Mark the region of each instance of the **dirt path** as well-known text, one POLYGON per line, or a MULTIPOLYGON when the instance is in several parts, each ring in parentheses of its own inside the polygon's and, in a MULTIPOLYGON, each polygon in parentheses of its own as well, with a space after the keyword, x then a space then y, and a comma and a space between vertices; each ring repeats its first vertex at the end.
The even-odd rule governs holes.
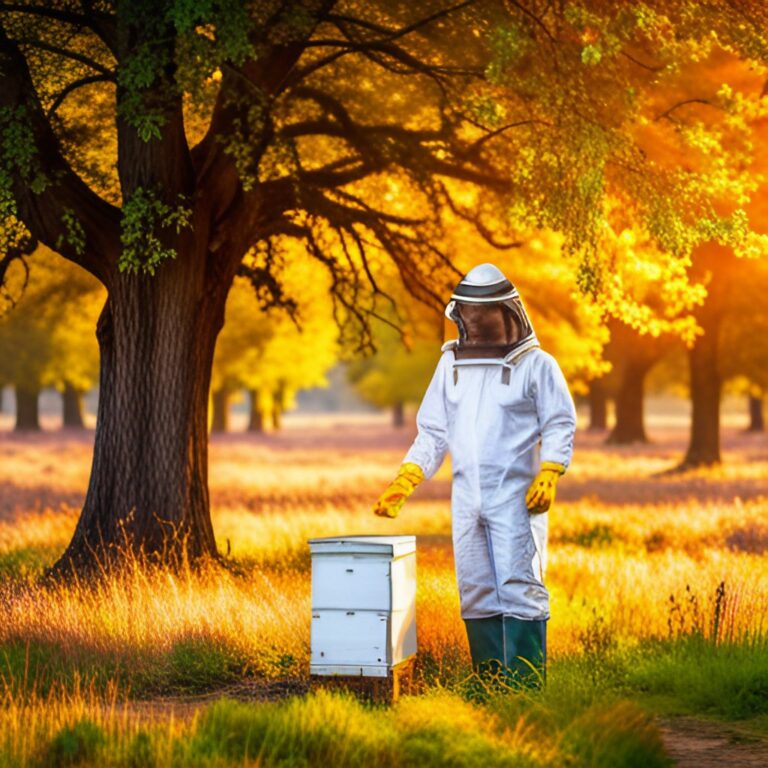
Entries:
POLYGON ((670 719, 662 719, 659 724, 666 747, 679 768, 768 768, 768 740, 740 731, 737 727, 693 718, 681 717, 670 719))

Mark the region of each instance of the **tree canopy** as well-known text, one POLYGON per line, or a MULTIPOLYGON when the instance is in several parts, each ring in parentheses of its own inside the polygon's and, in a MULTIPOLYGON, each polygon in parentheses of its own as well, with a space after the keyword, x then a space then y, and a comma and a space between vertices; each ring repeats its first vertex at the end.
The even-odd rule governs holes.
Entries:
MULTIPOLYGON (((173 2, 3 4, 2 13, 3 100, 0 115, 5 260, 18 257, 30 233, 108 282, 114 272, 152 273, 178 252, 180 242, 204 229, 216 265, 251 275, 268 303, 286 300, 270 258, 251 270, 241 262, 248 249, 296 236, 333 275, 332 293, 345 317, 361 321, 380 295, 370 260, 377 246, 393 257, 409 290, 431 299, 454 278, 432 232, 447 208, 474 221, 490 240, 500 236, 483 218, 489 210, 515 227, 532 225, 564 232, 566 247, 579 256, 580 284, 616 312, 633 313, 631 299, 623 307, 608 276, 616 258, 602 245, 612 233, 638 228, 660 248, 659 264, 681 290, 686 262, 696 244, 715 239, 745 251, 764 246, 751 232, 743 207, 755 183, 749 178, 750 118, 763 109, 766 9, 761 2, 618 2, 595 0, 550 4, 531 2, 276 2, 218 4, 173 2), (392 203, 403 196, 408 200, 406 213, 392 203), (204 225, 197 209, 206 197, 204 225)), ((647 312, 634 310, 633 323, 648 322, 647 312)))

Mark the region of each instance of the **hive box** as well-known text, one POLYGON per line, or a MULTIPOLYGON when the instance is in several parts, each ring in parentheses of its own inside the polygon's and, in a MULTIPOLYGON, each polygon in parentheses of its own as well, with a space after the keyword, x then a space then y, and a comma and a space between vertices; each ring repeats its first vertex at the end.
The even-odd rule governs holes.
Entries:
POLYGON ((312 565, 311 675, 332 675, 386 677, 392 669, 413 657, 417 651, 415 612, 416 579, 415 536, 349 536, 309 540, 312 565))

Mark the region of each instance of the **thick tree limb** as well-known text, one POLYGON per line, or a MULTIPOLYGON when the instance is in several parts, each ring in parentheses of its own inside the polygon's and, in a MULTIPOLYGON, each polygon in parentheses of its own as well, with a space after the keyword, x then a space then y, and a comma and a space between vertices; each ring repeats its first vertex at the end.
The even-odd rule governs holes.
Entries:
MULTIPOLYGON (((231 155, 227 153, 222 138, 231 136, 235 125, 243 128, 248 125, 248 110, 256 103, 261 103, 266 117, 269 101, 284 89, 287 77, 304 51, 305 40, 284 44, 273 44, 259 59, 246 62, 240 69, 230 66, 224 70, 221 86, 206 135, 192 150, 191 155, 196 174, 197 187, 210 189, 211 197, 217 201, 213 216, 215 223, 221 224, 240 195, 242 184, 238 170, 231 155)), ((272 138, 271 130, 265 129, 259 137, 253 137, 253 153, 256 163, 272 138)), ((335 0, 325 0, 318 10, 318 19, 333 7, 335 0)), ((254 40, 256 47, 263 47, 266 41, 254 40)), ((272 21, 277 20, 285 9, 281 8, 272 21)), ((270 21, 264 27, 269 29, 270 21)))
POLYGON ((34 192, 30 179, 24 176, 20 168, 11 164, 13 192, 18 209, 18 216, 34 237, 87 270, 105 284, 109 283, 110 271, 118 256, 120 247, 119 211, 92 191, 73 170, 64 158, 57 139, 44 113, 34 88, 26 62, 17 45, 9 39, 0 25, 0 107, 22 116, 35 152, 33 161, 40 170, 41 177, 34 192), (78 232, 73 232, 68 221, 77 221, 78 232))
POLYGON ((110 14, 95 11, 90 3, 84 4, 88 13, 81 14, 70 10, 59 8, 54 8, 44 4, 38 5, 19 3, 0 3, 0 12, 6 12, 32 15, 76 26, 90 29, 96 33, 114 55, 117 50, 116 29, 115 18, 110 14))

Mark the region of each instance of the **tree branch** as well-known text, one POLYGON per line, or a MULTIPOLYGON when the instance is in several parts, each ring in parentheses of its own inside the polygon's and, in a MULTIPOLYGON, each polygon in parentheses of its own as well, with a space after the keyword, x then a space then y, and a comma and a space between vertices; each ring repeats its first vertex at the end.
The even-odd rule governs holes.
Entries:
POLYGON ((120 215, 118 210, 94 193, 71 168, 62 154, 58 141, 42 109, 25 60, 16 43, 10 40, 0 24, 0 109, 22 121, 34 151, 32 161, 38 170, 35 185, 28 175, 29 171, 13 163, 13 158, 9 158, 12 192, 18 211, 18 217, 36 239, 87 270, 105 284, 109 283, 111 266, 118 258, 120 247, 120 215))
POLYGON ((12 308, 16 305, 17 299, 8 292, 6 281, 6 274, 13 263, 17 261, 21 264, 24 271, 24 278, 20 290, 20 294, 26 289, 29 279, 29 266, 25 257, 31 255, 37 247, 37 242, 34 238, 26 237, 14 246, 7 249, 0 260, 0 297, 4 298, 6 304, 12 308))
POLYGON ((50 119, 61 105, 69 94, 80 88, 93 83, 102 82, 113 82, 113 78, 108 76, 100 75, 94 75, 89 77, 85 77, 68 84, 57 96, 52 104, 46 112, 46 117, 50 119))
POLYGON ((114 55, 116 51, 116 28, 114 19, 112 15, 91 10, 86 14, 80 14, 69 10, 53 8, 46 5, 34 5, 14 3, 0 3, 0 11, 33 15, 65 23, 78 27, 84 27, 94 31, 114 55))
POLYGON ((659 121, 665 118, 669 119, 672 112, 685 105, 696 103, 701 104, 715 108, 718 108, 711 101, 701 98, 691 98, 678 102, 670 107, 666 110, 655 117, 655 121, 659 121))
POLYGON ((482 71, 464 67, 452 67, 426 63, 399 46, 379 41, 371 42, 353 42, 327 40, 310 42, 307 46, 338 46, 342 49, 292 72, 286 87, 293 87, 315 72, 326 67, 343 56, 359 53, 383 68, 400 75, 425 75, 439 82, 442 76, 455 76, 482 77, 482 71), (403 65, 399 68, 386 61, 386 57, 403 65))
POLYGON ((39 40, 34 40, 26 38, 15 41, 18 45, 34 47, 84 64, 95 71, 99 73, 105 78, 115 81, 115 73, 111 70, 88 56, 39 40))
POLYGON ((455 12, 476 3, 478 0, 465 0, 465 1, 441 10, 398 29, 392 29, 361 19, 338 14, 327 14, 325 19, 336 24, 344 34, 343 25, 353 25, 373 31, 382 36, 380 42, 393 40, 405 36, 455 12))

